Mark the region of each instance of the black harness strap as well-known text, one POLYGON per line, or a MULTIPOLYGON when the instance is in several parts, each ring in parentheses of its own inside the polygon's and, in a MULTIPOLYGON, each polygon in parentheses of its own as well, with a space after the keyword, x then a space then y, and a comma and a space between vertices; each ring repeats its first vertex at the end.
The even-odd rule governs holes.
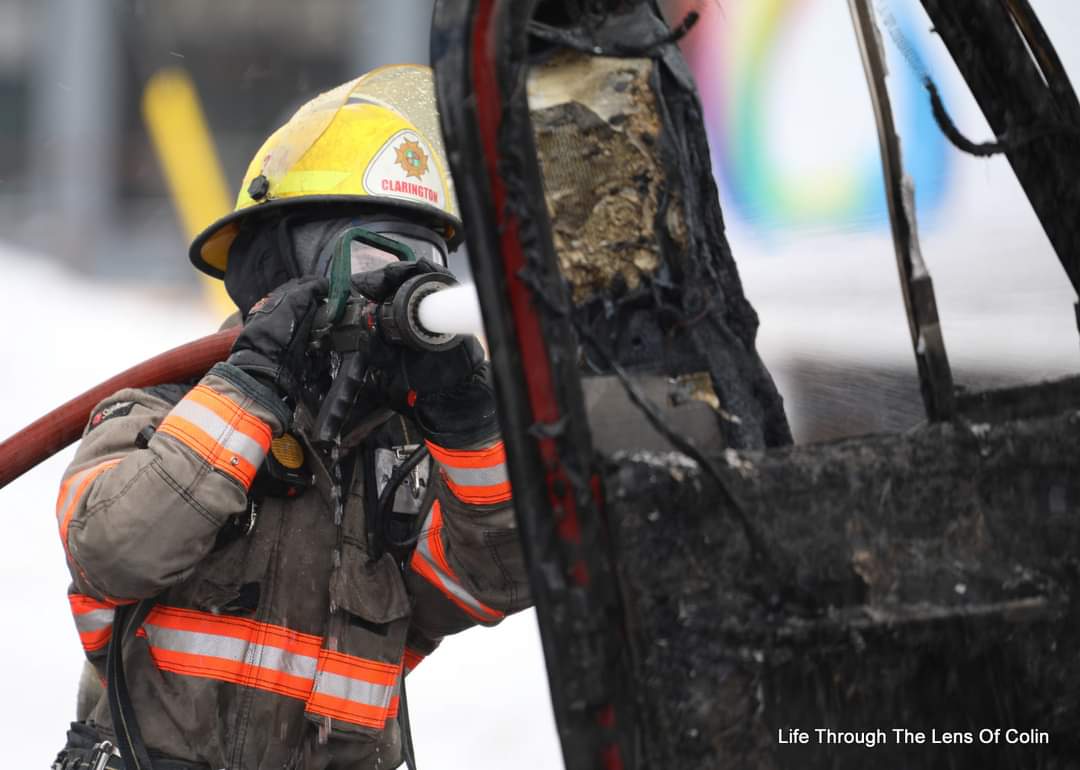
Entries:
POLYGON ((154 603, 155 599, 144 599, 136 604, 119 606, 115 611, 113 627, 107 655, 106 670, 108 700, 117 744, 126 770, 154 770, 154 766, 144 743, 127 687, 124 670, 122 653, 124 642, 142 624, 154 603))
MULTIPOLYGON (((379 555, 387 548, 391 548, 400 560, 399 564, 404 571, 409 557, 402 552, 410 553, 419 535, 418 531, 413 535, 400 542, 393 539, 390 532, 393 513, 393 503, 397 490, 416 466, 430 455, 425 444, 421 444, 392 474, 381 494, 377 494, 374 456, 370 448, 366 448, 364 457, 366 476, 365 483, 368 516, 367 516, 369 539, 379 555)), ((403 759, 408 770, 417 770, 406 693, 405 674, 403 670, 400 680, 400 696, 398 720, 403 759)))
POLYGON ((403 671, 401 678, 400 693, 399 724, 403 757, 408 770, 417 770, 408 710, 408 705, 406 693, 405 675, 403 671))

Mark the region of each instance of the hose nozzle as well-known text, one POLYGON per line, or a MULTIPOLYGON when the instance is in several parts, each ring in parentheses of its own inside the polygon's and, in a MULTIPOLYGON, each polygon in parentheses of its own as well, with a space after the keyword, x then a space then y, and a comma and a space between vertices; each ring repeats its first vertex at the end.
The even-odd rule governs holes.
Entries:
POLYGON ((323 346, 327 343, 343 357, 317 415, 312 435, 314 442, 322 446, 331 446, 340 440, 341 432, 364 386, 369 360, 364 351, 369 350, 373 337, 379 337, 386 343, 423 351, 438 352, 451 349, 462 342, 462 335, 434 332, 424 327, 419 321, 419 306, 424 299, 457 283, 452 276, 441 273, 428 273, 415 276, 401 284, 392 298, 378 304, 356 295, 337 312, 337 320, 331 322, 330 306, 316 324, 318 337, 314 344, 323 346))
POLYGON ((458 284, 452 276, 442 273, 424 273, 405 281, 399 288, 392 299, 381 304, 377 309, 376 322, 380 333, 385 341, 419 350, 438 352, 453 348, 462 341, 461 335, 435 332, 421 325, 419 308, 422 301, 431 295, 458 284))

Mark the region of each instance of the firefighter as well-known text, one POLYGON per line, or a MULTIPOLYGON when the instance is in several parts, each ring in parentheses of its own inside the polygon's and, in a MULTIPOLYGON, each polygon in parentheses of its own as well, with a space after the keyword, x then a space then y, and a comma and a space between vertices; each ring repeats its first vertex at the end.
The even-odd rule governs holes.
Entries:
POLYGON ((223 280, 245 324, 230 356, 197 382, 119 392, 94 408, 77 454, 62 480, 57 513, 72 581, 68 596, 85 652, 101 678, 124 679, 126 712, 101 691, 84 722, 74 723, 57 767, 124 767, 111 747, 131 734, 125 713, 133 714, 139 740, 156 768, 389 768, 401 762, 401 700, 404 678, 445 636, 477 624, 492 625, 530 603, 486 365, 475 339, 446 352, 424 353, 375 344, 367 351, 375 376, 333 447, 312 442, 311 427, 335 370, 329 353, 312 349, 308 337, 327 293, 327 268, 345 232, 375 235, 349 242, 353 293, 384 301, 410 276, 445 269, 447 253, 461 242, 461 228, 439 133, 430 69, 400 65, 378 69, 313 99, 267 140, 249 165, 235 210, 195 239, 189 256, 197 269, 223 280), (114 628, 114 617, 135 617, 130 635, 114 628), (423 446, 431 456, 402 474, 423 446), (123 678, 111 667, 110 644, 123 667, 123 678), (405 479, 397 489, 386 489, 390 478, 405 479))

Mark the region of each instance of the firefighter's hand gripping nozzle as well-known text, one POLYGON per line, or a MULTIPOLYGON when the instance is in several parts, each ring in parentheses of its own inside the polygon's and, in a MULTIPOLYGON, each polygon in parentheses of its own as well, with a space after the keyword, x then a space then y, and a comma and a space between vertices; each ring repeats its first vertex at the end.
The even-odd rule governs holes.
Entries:
POLYGON ((317 316, 312 337, 313 344, 333 351, 341 357, 339 366, 317 416, 313 438, 316 444, 331 446, 339 440, 343 428, 360 396, 371 379, 373 361, 381 345, 396 345, 424 351, 439 352, 451 349, 462 342, 462 335, 435 332, 422 326, 419 320, 419 308, 424 299, 457 283, 450 274, 439 272, 422 273, 406 280, 388 300, 376 302, 354 292, 343 301, 335 301, 335 277, 332 270, 330 297, 317 316))

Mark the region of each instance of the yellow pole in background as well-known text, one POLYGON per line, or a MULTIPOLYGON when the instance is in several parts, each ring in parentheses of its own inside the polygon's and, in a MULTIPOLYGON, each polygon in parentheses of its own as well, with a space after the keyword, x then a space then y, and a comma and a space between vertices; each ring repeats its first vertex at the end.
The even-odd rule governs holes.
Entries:
MULTIPOLYGON (((222 169, 194 84, 186 72, 177 68, 167 68, 156 72, 145 85, 142 101, 142 114, 184 231, 189 241, 214 221, 230 211, 228 188, 222 169)), ((207 294, 215 309, 226 315, 237 310, 224 289, 223 282, 205 276, 204 284, 207 294)))

